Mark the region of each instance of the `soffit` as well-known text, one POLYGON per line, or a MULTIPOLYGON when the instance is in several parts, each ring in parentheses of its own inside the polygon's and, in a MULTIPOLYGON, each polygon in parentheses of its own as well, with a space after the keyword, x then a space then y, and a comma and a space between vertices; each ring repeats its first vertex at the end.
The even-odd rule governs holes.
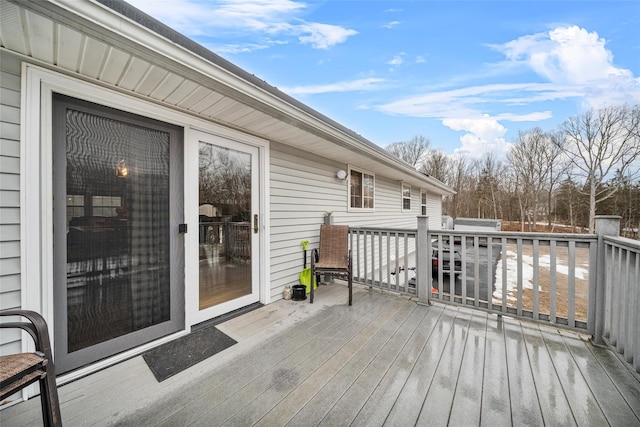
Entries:
POLYGON ((379 174, 442 194, 452 193, 449 189, 438 181, 428 179, 399 162, 371 143, 364 142, 354 134, 317 113, 317 117, 287 101, 288 96, 277 97, 272 94, 275 88, 265 91, 266 83, 246 80, 174 43, 97 3, 66 0, 43 2, 30 2, 1 0, 0 46, 72 75, 104 85, 269 140, 277 141, 326 158, 360 167, 379 174), (83 10, 72 10, 81 5, 83 10))

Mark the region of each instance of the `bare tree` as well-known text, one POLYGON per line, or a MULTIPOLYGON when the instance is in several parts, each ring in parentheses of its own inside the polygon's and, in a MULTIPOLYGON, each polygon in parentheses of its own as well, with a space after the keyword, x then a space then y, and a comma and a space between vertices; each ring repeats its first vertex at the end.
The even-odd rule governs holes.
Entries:
POLYGON ((546 184, 551 169, 549 161, 552 142, 540 128, 537 127, 527 132, 519 132, 517 140, 508 153, 507 157, 516 179, 516 185, 518 190, 521 215, 521 230, 524 231, 524 220, 527 219, 529 226, 529 231, 535 231, 539 209, 539 202, 540 196, 546 184))
POLYGON ((564 135, 564 144, 560 147, 566 154, 575 170, 586 182, 586 186, 589 196, 589 232, 593 233, 595 229, 596 206, 601 202, 613 196, 618 190, 618 186, 604 186, 603 183, 615 173, 632 178, 637 177, 640 173, 638 167, 633 165, 640 155, 640 137, 639 133, 640 119, 640 106, 621 105, 602 108, 598 110, 591 110, 567 120, 562 124, 561 129, 564 135))
POLYGON ((423 136, 418 135, 413 137, 410 141, 404 142, 395 142, 386 147, 386 150, 392 154, 408 163, 415 168, 418 169, 428 152, 430 145, 430 140, 423 136))
POLYGON ((564 140, 561 133, 557 132, 551 132, 546 134, 548 140, 542 152, 543 160, 548 166, 547 181, 545 185, 546 189, 547 223, 549 230, 553 230, 552 219, 553 205, 554 201, 553 194, 559 184, 567 175, 570 164, 561 147, 563 146, 564 140))
POLYGON ((469 216, 470 208, 473 203, 472 197, 473 179, 470 172, 470 165, 464 156, 456 156, 451 159, 451 172, 448 179, 446 180, 446 184, 453 188, 456 193, 448 202, 445 209, 446 213, 454 218, 465 216, 469 216))
POLYGON ((493 153, 486 153, 478 164, 479 172, 476 189, 476 194, 478 198, 478 217, 483 218, 487 216, 487 206, 489 207, 490 215, 494 218, 498 218, 498 212, 503 210, 498 208, 499 202, 498 198, 499 182, 499 177, 502 172, 502 164, 497 159, 493 153))
POLYGON ((452 162, 445 152, 438 150, 440 151, 430 151, 420 168, 420 172, 427 174, 440 181, 446 184, 451 174, 451 170, 452 162))

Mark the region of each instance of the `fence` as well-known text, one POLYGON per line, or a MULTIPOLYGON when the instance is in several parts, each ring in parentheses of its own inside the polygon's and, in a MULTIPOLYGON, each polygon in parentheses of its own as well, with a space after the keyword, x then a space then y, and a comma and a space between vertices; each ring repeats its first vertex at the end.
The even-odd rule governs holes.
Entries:
POLYGON ((640 373, 640 304, 640 243, 618 236, 619 218, 601 217, 597 219, 598 235, 498 232, 479 232, 444 230, 427 230, 427 217, 418 217, 418 229, 350 228, 354 281, 368 286, 412 296, 424 303, 431 301, 467 306, 497 314, 519 318, 589 333, 597 343, 605 342, 613 347, 640 373))

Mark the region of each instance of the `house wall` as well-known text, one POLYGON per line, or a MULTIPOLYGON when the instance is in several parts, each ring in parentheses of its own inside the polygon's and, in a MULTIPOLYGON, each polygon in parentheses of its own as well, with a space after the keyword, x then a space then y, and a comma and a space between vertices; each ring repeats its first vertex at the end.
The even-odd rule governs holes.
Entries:
MULTIPOLYGON (((410 211, 404 213, 401 208, 401 183, 379 175, 375 175, 375 210, 371 212, 357 211, 348 212, 348 180, 339 180, 336 176, 336 171, 353 166, 357 168, 357 164, 350 165, 315 156, 311 154, 271 140, 270 147, 270 232, 271 248, 269 256, 271 301, 281 299, 284 285, 297 284, 303 261, 303 256, 300 241, 305 238, 311 240, 311 247, 317 247, 319 227, 324 221, 325 212, 331 211, 335 224, 346 224, 357 227, 416 228, 416 218, 420 213, 420 188, 412 187, 412 206, 410 211)), ((0 139, 0 310, 21 307, 20 210, 20 144, 21 58, 2 50, 0 57, 0 139)), ((20 334, 15 330, 3 334, 0 344, 0 354, 20 351, 20 334)), ((429 194, 427 208, 431 226, 439 228, 441 211, 439 195, 429 194)))
MULTIPOLYGON (((271 206, 270 216, 271 248, 270 260, 271 266, 271 297, 272 301, 282 298, 284 286, 299 284, 298 277, 303 267, 303 253, 300 241, 307 238, 310 242, 310 248, 317 248, 319 239, 319 227, 324 221, 325 213, 331 210, 334 224, 344 224, 354 227, 406 228, 415 229, 417 224, 417 216, 421 213, 420 198, 420 188, 412 187, 411 211, 401 211, 401 183, 375 175, 375 211, 348 211, 348 180, 340 180, 335 176, 338 169, 347 170, 348 166, 358 167, 358 165, 349 165, 314 156, 312 154, 272 141, 271 148, 270 170, 271 206)), ((430 226, 440 229, 441 210, 440 197, 434 194, 428 194, 427 213, 430 218, 430 226)), ((307 256, 307 264, 310 258, 309 252, 307 256)))
MULTIPOLYGON (((21 65, 18 58, 0 50, 0 310, 15 308, 19 308, 21 304, 20 283, 20 108, 21 65)), ((0 345, 0 355, 20 351, 20 334, 18 330, 3 330, 0 345)))

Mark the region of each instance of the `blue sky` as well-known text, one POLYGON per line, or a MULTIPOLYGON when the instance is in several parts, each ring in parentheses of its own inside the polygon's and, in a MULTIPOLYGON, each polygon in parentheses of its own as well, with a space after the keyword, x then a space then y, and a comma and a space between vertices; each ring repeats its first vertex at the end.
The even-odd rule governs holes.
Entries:
POLYGON ((621 103, 640 104, 640 1, 369 1, 215 0, 128 0, 130 3, 230 61, 381 146, 421 135, 430 139, 432 148, 477 157, 490 150, 500 154, 519 132, 538 126, 545 130, 554 130, 567 118, 592 108, 621 103))

